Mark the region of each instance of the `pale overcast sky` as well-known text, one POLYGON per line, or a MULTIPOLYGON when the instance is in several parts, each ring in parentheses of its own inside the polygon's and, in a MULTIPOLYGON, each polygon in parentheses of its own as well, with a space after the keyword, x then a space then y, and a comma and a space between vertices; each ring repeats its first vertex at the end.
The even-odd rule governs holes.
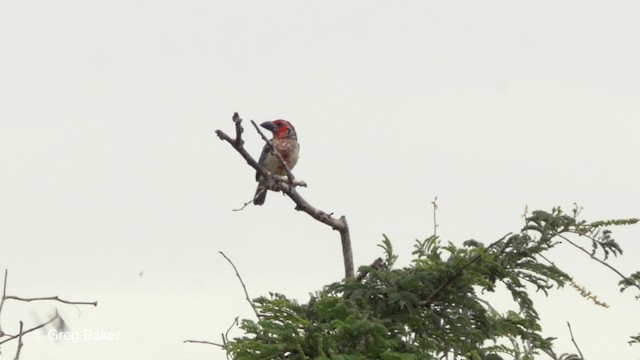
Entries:
MULTIPOLYGON (((118 334, 117 340, 81 341, 27 338, 21 359, 225 359, 224 353, 214 347, 182 343, 186 338, 218 341, 235 316, 253 317, 232 269, 217 252, 221 250, 235 261, 253 297, 276 291, 306 302, 308 293, 343 277, 339 235, 295 210, 287 198, 270 193, 264 206, 231 212, 253 196, 255 175, 235 151, 215 137, 214 130, 234 131, 231 116, 237 110, 247 122, 286 118, 296 126, 302 150, 295 174, 310 185, 300 192, 314 205, 349 219, 356 265, 367 264, 381 254, 377 246, 385 232, 395 244, 401 266, 408 263, 413 242, 432 234, 432 199, 439 197, 439 235, 459 245, 470 237, 487 243, 521 227, 523 210, 583 205, 586 219, 640 217, 638 154, 640 131, 640 4, 636 1, 245 1, 3 0, 0 11, 0 267, 9 269, 8 293, 23 296, 59 296, 72 300, 99 301, 98 308, 60 306, 73 332, 100 331, 118 334)), ((627 345, 628 336, 639 333, 640 305, 631 292, 619 294, 616 275, 568 248, 559 248, 553 259, 612 308, 597 308, 568 288, 538 302, 546 335, 558 337, 558 352, 574 352, 565 323, 569 320, 585 356, 591 359, 636 359, 640 348, 627 345)), ((639 269, 640 227, 630 227, 613 232, 627 254, 613 263, 626 274, 639 269)), ((30 324, 52 312, 50 305, 8 303, 2 313, 2 329, 10 332, 21 318, 30 324)), ((247 146, 256 156, 263 144, 248 126, 245 136, 247 146)), ((13 346, 3 346, 2 357, 13 358, 13 346)))

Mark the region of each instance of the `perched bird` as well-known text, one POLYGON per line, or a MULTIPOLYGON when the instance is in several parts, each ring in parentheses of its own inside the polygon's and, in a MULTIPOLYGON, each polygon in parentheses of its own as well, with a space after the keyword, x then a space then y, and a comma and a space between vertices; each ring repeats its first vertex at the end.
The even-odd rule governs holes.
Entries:
MULTIPOLYGON (((288 121, 279 119, 280 120, 268 121, 261 124, 262 127, 272 132, 273 136, 270 142, 282 157, 290 170, 297 164, 299 151, 299 145, 297 141, 297 136, 294 128, 288 121)), ((272 154, 269 146, 266 143, 259 158, 259 165, 274 174, 282 176, 286 174, 285 168, 278 158, 272 154)), ((258 185, 253 202, 256 205, 262 205, 265 201, 267 189, 264 186, 264 178, 257 171, 256 178, 258 185)))

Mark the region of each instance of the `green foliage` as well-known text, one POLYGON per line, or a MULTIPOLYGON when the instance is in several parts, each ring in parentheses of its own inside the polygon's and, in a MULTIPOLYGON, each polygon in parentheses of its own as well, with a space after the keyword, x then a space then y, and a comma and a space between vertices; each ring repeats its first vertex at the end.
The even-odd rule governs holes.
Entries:
MULTIPOLYGON (((636 287, 636 288, 640 287, 640 271, 638 271, 634 273, 623 279, 619 282, 620 288, 620 292, 624 292, 627 288, 632 287, 636 287)), ((636 299, 640 299, 640 295, 636 295, 636 299)))
POLYGON ((583 360, 580 356, 573 354, 562 354, 559 358, 559 360, 583 360))
MULTIPOLYGON (((382 248, 385 254, 385 258, 384 263, 385 263, 387 267, 393 267, 398 256, 393 253, 393 249, 392 244, 390 240, 386 235, 387 234, 383 234, 383 237, 382 244, 378 245, 378 247, 382 248)), ((369 271, 374 269, 368 269, 368 271, 369 271)))
MULTIPOLYGON (((381 246, 385 256, 384 267, 362 266, 360 270, 364 275, 358 279, 330 284, 314 294, 308 303, 301 304, 278 293, 255 299, 254 303, 260 315, 257 320, 243 320, 239 326, 245 336, 225 341, 224 348, 232 359, 374 359, 403 360, 426 359, 470 359, 477 360, 530 359, 542 352, 553 355, 553 338, 543 337, 538 313, 530 296, 532 290, 545 292, 572 282, 569 275, 547 260, 545 256, 569 234, 590 239, 594 254, 597 248, 603 251, 605 261, 609 254, 622 254, 622 250, 603 226, 633 223, 629 220, 587 223, 565 214, 558 207, 551 212, 534 211, 520 233, 508 235, 489 245, 473 240, 467 241, 460 247, 433 236, 415 243, 411 265, 403 268, 393 268, 396 259, 391 242, 385 235, 381 246), (509 292, 513 300, 513 308, 501 314, 482 295, 495 291, 509 292)), ((622 290, 639 284, 640 276, 638 272, 620 282, 622 290)), ((569 360, 579 359, 578 355, 564 354, 559 359, 569 360)), ((639 342, 637 336, 631 342, 639 342)))

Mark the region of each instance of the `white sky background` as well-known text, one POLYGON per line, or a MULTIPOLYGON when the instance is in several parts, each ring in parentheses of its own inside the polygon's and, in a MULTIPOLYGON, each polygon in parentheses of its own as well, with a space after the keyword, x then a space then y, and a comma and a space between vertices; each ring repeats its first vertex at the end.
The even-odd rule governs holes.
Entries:
MULTIPOLYGON (((224 352, 204 345, 182 344, 184 338, 218 341, 235 316, 252 317, 232 268, 216 252, 222 250, 235 261, 253 297, 275 291, 306 301, 308 293, 343 277, 339 235, 294 209, 287 199, 271 192, 265 206, 232 213, 255 191, 254 174, 235 151, 215 137, 215 128, 233 133, 232 114, 237 110, 245 120, 247 147, 257 156, 262 144, 247 120, 289 119, 297 128, 302 154, 295 173, 310 186, 300 191, 314 205, 349 219, 356 265, 367 264, 381 254, 377 246, 385 232, 394 241, 402 265, 408 263, 413 242, 432 234, 431 200, 438 195, 438 231, 444 240, 460 244, 471 237, 487 243, 521 227, 523 208, 548 210, 559 204, 568 210, 577 201, 587 219, 639 217, 640 65, 640 4, 636 2, 556 1, 354 1, 350 2, 254 1, 2 1, 0 7, 0 267, 9 269, 9 293, 22 296, 59 296, 73 300, 99 301, 98 308, 61 307, 73 331, 120 332, 118 341, 52 341, 27 338, 21 359, 138 359, 224 359, 224 352)), ((560 248, 553 258, 612 308, 599 309, 568 288, 538 303, 547 335, 559 337, 558 352, 574 352, 565 323, 569 320, 585 357, 596 359, 635 359, 640 350, 627 345, 628 336, 638 334, 639 305, 630 292, 619 295, 616 276, 569 248, 560 248)), ((626 255, 614 262, 625 274, 639 269, 639 227, 613 230, 626 255)), ((19 318, 30 324, 52 311, 51 306, 8 303, 2 314, 3 330, 12 331, 19 318)), ((13 358, 13 346, 3 346, 1 358, 13 358)))

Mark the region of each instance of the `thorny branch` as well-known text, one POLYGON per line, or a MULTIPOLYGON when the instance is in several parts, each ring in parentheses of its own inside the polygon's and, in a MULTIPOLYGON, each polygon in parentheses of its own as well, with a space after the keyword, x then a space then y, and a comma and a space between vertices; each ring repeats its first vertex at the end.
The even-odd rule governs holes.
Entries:
MULTIPOLYGON (((243 130, 241 124, 242 120, 236 112, 232 119, 235 124, 236 133, 235 140, 220 130, 215 131, 217 135, 220 139, 229 143, 247 162, 252 167, 262 176, 266 179, 265 185, 269 190, 282 192, 290 198, 296 205, 295 209, 306 213, 318 221, 327 225, 339 232, 341 239, 345 273, 346 279, 354 279, 355 275, 349 229, 347 221, 345 217, 335 218, 330 214, 316 208, 304 199, 296 190, 296 186, 307 186, 304 182, 296 180, 291 172, 287 171, 287 177, 281 177, 274 174, 261 167, 258 163, 246 150, 243 145, 244 143, 241 137, 243 130)), ((286 168, 286 165, 281 156, 272 148, 278 158, 286 168)), ((263 139, 269 144, 268 139, 258 130, 263 139)))

